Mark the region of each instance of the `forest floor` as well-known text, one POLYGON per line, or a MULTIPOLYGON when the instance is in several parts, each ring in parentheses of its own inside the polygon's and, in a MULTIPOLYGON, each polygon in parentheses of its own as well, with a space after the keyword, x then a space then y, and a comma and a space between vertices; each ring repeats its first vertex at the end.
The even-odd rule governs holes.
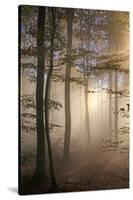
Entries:
POLYGON ((22 171, 23 179, 21 186, 21 193, 25 194, 46 193, 62 192, 83 191, 101 190, 108 189, 114 189, 129 188, 129 170, 128 153, 106 152, 102 152, 94 151, 96 152, 81 155, 73 154, 71 156, 69 164, 65 165, 61 160, 55 158, 55 173, 57 181, 58 189, 53 189, 49 181, 46 184, 42 183, 39 185, 34 184, 28 180, 32 177, 31 168, 23 168, 22 171))

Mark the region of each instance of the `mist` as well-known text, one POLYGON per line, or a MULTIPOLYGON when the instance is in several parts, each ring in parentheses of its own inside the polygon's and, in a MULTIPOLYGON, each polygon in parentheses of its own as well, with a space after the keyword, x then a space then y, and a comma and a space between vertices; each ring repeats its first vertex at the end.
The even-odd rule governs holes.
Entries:
POLYGON ((37 165, 38 149, 42 144, 38 143, 37 114, 37 95, 38 59, 36 49, 38 48, 36 40, 38 32, 37 31, 37 20, 39 7, 31 6, 24 6, 22 10, 21 27, 21 57, 20 61, 21 73, 20 81, 21 89, 21 112, 20 116, 21 126, 21 132, 20 136, 21 144, 20 148, 21 154, 20 179, 21 193, 26 194, 39 193, 62 192, 109 189, 127 188, 129 184, 129 114, 130 107, 129 102, 129 48, 128 23, 128 13, 120 11, 104 11, 77 9, 54 8, 52 9, 45 8, 45 21, 46 25, 44 30, 45 38, 42 44, 45 51, 45 68, 43 76, 43 83, 44 83, 42 100, 43 104, 42 108, 44 129, 43 135, 45 140, 44 152, 44 167, 45 175, 43 181, 39 176, 34 180, 34 175, 37 170, 37 165), (46 107, 46 93, 48 87, 48 103, 46 107), (49 20, 53 20, 53 26, 57 29, 52 29, 49 20), (55 15, 55 23, 52 17, 53 12, 55 15), (54 43, 50 43, 53 37, 54 43), (50 80, 48 86, 48 78, 50 80), (48 122, 48 131, 47 127, 48 122))

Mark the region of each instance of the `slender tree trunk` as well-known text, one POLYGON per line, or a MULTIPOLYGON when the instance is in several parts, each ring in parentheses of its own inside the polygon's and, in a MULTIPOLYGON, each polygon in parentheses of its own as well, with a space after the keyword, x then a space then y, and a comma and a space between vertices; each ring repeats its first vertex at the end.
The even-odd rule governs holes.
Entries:
POLYGON ((90 143, 90 138, 89 131, 90 133, 89 128, 89 116, 88 101, 88 76, 86 76, 86 78, 84 74, 85 83, 84 91, 85 97, 85 115, 86 127, 87 141, 87 146, 88 148, 88 144, 90 143))
MULTIPOLYGON (((119 141, 118 132, 118 73, 117 69, 115 69, 114 74, 114 84, 115 98, 115 113, 114 124, 115 138, 116 145, 118 145, 118 139, 119 141)), ((116 35, 114 35, 114 51, 117 53, 119 51, 118 44, 118 37, 117 39, 116 35)), ((118 30, 116 28, 118 27, 114 27, 114 30, 118 30)))
POLYGON ((100 105, 101 103, 100 108, 100 131, 101 137, 103 140, 105 136, 103 130, 103 125, 104 127, 103 123, 104 119, 103 121, 103 113, 104 115, 103 108, 104 108, 103 103, 103 89, 102 91, 103 87, 103 71, 101 71, 100 80, 101 78, 101 85, 100 83, 101 92, 100 97, 101 95, 100 101, 100 105))
MULTIPOLYGON (((115 68, 114 75, 114 85, 115 97, 114 101, 115 99, 114 108, 115 106, 114 122, 114 127, 115 139, 116 147, 118 144, 118 93, 117 95, 118 89, 118 73, 116 69, 115 68)), ((118 52, 119 51, 118 46, 117 30, 118 30, 117 24, 114 23, 114 19, 113 21, 113 32, 111 32, 112 42, 112 44, 113 54, 118 52)), ((115 17, 115 13, 113 13, 113 20, 115 17)))
MULTIPOLYGON (((109 81, 108 85, 109 89, 109 116, 108 116, 109 118, 108 122, 109 126, 108 125, 109 129, 109 139, 112 140, 112 132, 113 126, 112 128, 113 123, 112 108, 112 90, 113 84, 112 86, 113 80, 113 74, 112 69, 109 69, 109 78, 108 82, 109 81)), ((114 29, 112 28, 113 29, 109 32, 111 33, 109 34, 107 39, 108 39, 109 50, 108 51, 111 57, 114 53, 113 50, 113 33, 114 29)), ((109 13, 107 15, 107 23, 110 24, 112 19, 109 13)))
POLYGON ((44 180, 46 176, 45 171, 45 134, 44 123, 43 106, 43 102, 44 84, 44 76, 45 58, 44 39, 45 18, 45 7, 39 7, 38 19, 37 26, 37 54, 38 58, 37 69, 37 74, 36 93, 36 124, 37 132, 37 152, 35 176, 33 177, 37 180, 40 181, 44 180))
POLYGON ((56 189, 57 187, 56 180, 54 172, 53 153, 52 155, 52 153, 51 142, 49 132, 49 107, 48 109, 49 101, 49 95, 50 97, 49 91, 50 93, 51 80, 53 68, 53 49, 54 43, 55 27, 55 20, 53 8, 50 9, 51 13, 50 12, 51 16, 51 31, 50 48, 50 68, 48 72, 46 84, 45 95, 45 124, 46 136, 48 148, 49 162, 50 169, 50 173, 53 189, 56 189))
MULTIPOLYGON (((91 64, 87 61, 87 64, 86 62, 87 66, 85 66, 85 73, 87 73, 87 75, 84 75, 85 77, 84 76, 85 80, 85 114, 86 124, 87 140, 87 149, 89 144, 90 147, 91 138, 90 137, 90 126, 89 111, 88 98, 88 94, 89 78, 89 68, 91 64)), ((91 18, 87 19, 89 20, 89 24, 87 28, 87 40, 88 38, 86 48, 88 50, 90 50, 90 41, 91 37, 90 32, 90 22, 91 18)), ((87 58, 85 59, 87 60, 87 58)))
POLYGON ((113 71, 109 70, 109 138, 112 139, 112 72, 113 71))
MULTIPOLYGON (((112 82, 113 80, 112 75, 112 71, 110 68, 109 73, 109 81, 108 85, 109 89, 109 121, 108 119, 109 123, 109 127, 108 125, 109 129, 109 139, 112 140, 112 82)), ((113 42, 111 36, 108 38, 109 44, 109 52, 112 57, 113 49, 112 51, 113 46, 113 42)))
POLYGON ((117 95, 118 89, 118 82, 117 71, 115 71, 114 74, 115 78, 114 76, 115 80, 115 113, 114 124, 115 136, 115 140, 117 146, 118 143, 118 93, 117 95))
POLYGON ((73 9, 68 9, 66 10, 67 16, 67 60, 65 76, 65 130, 64 147, 63 158, 64 162, 68 162, 69 160, 70 146, 71 128, 71 119, 70 102, 70 86, 71 68, 71 57, 72 39, 72 24, 74 12, 73 9))
MULTIPOLYGON (((86 74, 86 69, 84 61, 84 55, 83 57, 83 66, 84 74, 83 76, 85 85, 84 86, 84 92, 85 108, 85 140, 87 139, 87 148, 88 146, 88 142, 90 141, 89 132, 89 117, 88 102, 88 76, 86 74), (87 135, 87 138, 86 137, 87 135)), ((81 47, 83 51, 83 39, 82 24, 82 19, 80 19, 80 33, 81 47)))

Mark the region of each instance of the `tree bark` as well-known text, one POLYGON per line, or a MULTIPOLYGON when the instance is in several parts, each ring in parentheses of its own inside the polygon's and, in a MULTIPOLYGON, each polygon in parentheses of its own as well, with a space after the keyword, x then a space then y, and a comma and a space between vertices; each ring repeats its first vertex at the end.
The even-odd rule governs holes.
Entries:
POLYGON ((37 180, 35 181, 40 181, 45 180, 46 176, 45 169, 45 134, 44 121, 43 106, 43 102, 44 84, 44 77, 45 59, 44 38, 45 32, 44 34, 45 24, 45 7, 39 7, 38 15, 37 28, 37 55, 38 59, 37 66, 37 74, 36 93, 36 119, 37 137, 37 147, 36 168, 34 178, 37 180))
POLYGON ((51 33, 49 34, 51 34, 50 45, 50 66, 47 77, 45 93, 45 124, 46 136, 48 148, 49 161, 50 171, 51 180, 53 188, 54 189, 58 188, 57 187, 56 180, 54 172, 53 153, 52 155, 52 153, 51 142, 49 132, 49 106, 48 108, 49 102, 51 81, 52 74, 53 68, 53 49, 54 43, 55 27, 55 20, 54 11, 52 7, 49 11, 50 11, 50 17, 51 25, 50 29, 51 33))
POLYGON ((71 128, 71 118, 70 101, 70 86, 71 68, 71 57, 72 39, 72 24, 74 12, 73 9, 66 9, 67 17, 67 61, 65 75, 65 130, 64 147, 63 158, 64 162, 68 162, 69 161, 70 147, 71 128))
POLYGON ((87 146, 88 148, 88 144, 90 143, 90 137, 89 122, 89 116, 88 101, 88 76, 86 76, 86 78, 84 74, 85 83, 84 89, 85 99, 85 115, 86 127, 87 141, 87 146))
POLYGON ((109 70, 109 135, 110 141, 112 138, 112 72, 113 71, 109 70))
MULTIPOLYGON (((112 140, 112 85, 113 81, 112 74, 112 69, 110 69, 109 72, 109 85, 108 83, 109 91, 109 139, 112 140)), ((113 54, 113 47, 112 34, 108 37, 109 45, 109 52, 112 57, 113 54)))
POLYGON ((115 84, 115 113, 114 124, 115 136, 115 140, 117 146, 118 143, 118 93, 117 95, 118 89, 118 82, 117 71, 114 72, 115 84))
MULTIPOLYGON (((88 145, 90 142, 90 137, 89 122, 89 115, 88 100, 88 74, 86 74, 87 72, 87 66, 86 68, 85 63, 84 61, 85 57, 83 55, 83 69, 84 73, 83 76, 85 84, 84 87, 84 91, 85 107, 85 141, 86 143, 87 141, 86 146, 88 149, 88 145)), ((83 51, 83 36, 82 25, 82 21, 80 18, 80 31, 81 47, 83 51)), ((88 42, 89 40, 91 38, 88 38, 88 42)), ((86 63, 87 65, 89 64, 87 63, 86 63)), ((89 44, 88 45, 89 47, 89 44)), ((87 47, 86 48, 87 50, 87 47)))

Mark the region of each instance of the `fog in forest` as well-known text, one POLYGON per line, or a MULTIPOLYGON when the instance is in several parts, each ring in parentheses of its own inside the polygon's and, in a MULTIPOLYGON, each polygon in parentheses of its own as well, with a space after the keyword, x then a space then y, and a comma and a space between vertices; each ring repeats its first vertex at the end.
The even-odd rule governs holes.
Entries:
POLYGON ((20 9, 20 69, 20 83, 21 87, 20 96, 20 124, 21 128, 20 139, 21 143, 20 148, 21 153, 20 164, 20 190, 22 194, 77 191, 107 189, 127 188, 129 184, 129 151, 129 111, 130 109, 129 100, 129 17, 127 12, 121 11, 108 11, 77 9, 54 8, 27 6, 22 6, 20 9), (43 78, 43 87, 39 89, 39 69, 39 55, 44 57, 44 66, 40 66, 44 69, 43 78), (43 115, 43 123, 44 131, 38 133, 37 124, 37 115, 39 108, 43 115), (37 94, 42 91, 42 99, 43 105, 37 101, 37 94), (44 145, 38 141, 38 134, 44 136, 44 145), (43 151, 44 162, 39 161, 39 156, 43 151), (42 48, 40 52, 39 33, 42 38, 42 48), (43 179, 39 174, 41 170, 45 171, 43 179), (39 24, 44 32, 44 36, 40 34, 39 24), (37 171, 37 166, 41 166, 39 168, 39 173, 37 171), (44 29, 41 25, 41 21, 44 25, 44 29), (40 146, 42 148, 38 154, 40 146), (44 20, 40 17, 43 16, 44 20))

